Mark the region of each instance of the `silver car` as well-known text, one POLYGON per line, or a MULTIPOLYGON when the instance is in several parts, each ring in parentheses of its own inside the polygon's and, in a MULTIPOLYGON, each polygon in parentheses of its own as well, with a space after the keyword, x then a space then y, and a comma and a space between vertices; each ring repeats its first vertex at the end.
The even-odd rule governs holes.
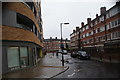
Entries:
POLYGON ((77 58, 82 59, 90 59, 90 55, 85 52, 87 51, 78 51, 77 54, 77 58))

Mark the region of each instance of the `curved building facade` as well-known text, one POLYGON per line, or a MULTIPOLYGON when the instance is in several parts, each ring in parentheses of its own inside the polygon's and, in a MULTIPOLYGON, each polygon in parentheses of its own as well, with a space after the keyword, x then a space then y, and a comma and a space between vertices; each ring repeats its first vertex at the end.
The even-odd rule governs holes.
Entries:
POLYGON ((18 70, 29 67, 36 65, 37 63, 43 55, 42 56, 43 38, 42 22, 41 15, 41 3, 39 2, 25 2, 22 0, 23 1, 15 2, 2 2, 2 26, 0 26, 1 29, 2 27, 2 36, 0 40, 2 41, 2 59, 3 67, 2 72, 5 73, 13 71, 18 70))

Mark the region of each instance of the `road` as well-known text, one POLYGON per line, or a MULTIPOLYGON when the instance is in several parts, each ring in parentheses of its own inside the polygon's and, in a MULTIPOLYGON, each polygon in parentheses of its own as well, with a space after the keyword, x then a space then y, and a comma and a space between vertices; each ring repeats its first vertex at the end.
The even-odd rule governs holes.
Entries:
MULTIPOLYGON (((65 72, 53 78, 120 78, 120 64, 112 63, 101 62, 93 60, 82 60, 75 58, 71 58, 70 55, 64 55, 64 59, 68 62, 65 63, 66 66, 69 66, 69 69, 65 72)), ((61 59, 61 55, 59 55, 60 60, 61 59)))

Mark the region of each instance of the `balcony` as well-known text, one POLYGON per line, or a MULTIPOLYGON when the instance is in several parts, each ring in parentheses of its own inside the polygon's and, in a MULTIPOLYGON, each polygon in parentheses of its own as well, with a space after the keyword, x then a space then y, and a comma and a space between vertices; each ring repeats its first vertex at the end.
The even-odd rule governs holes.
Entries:
POLYGON ((23 0, 18 0, 23 3, 32 10, 32 9, 34 5, 33 1, 31 0, 28 1, 30 2, 26 2, 23 0))
POLYGON ((22 24, 17 24, 17 27, 27 30, 32 31, 32 29, 22 24))
POLYGON ((32 29, 34 24, 34 22, 32 20, 25 16, 21 14, 17 13, 17 23, 20 24, 21 24, 28 27, 32 29))
POLYGON ((32 2, 25 2, 25 4, 31 8, 31 11, 33 9, 34 5, 34 3, 32 2))

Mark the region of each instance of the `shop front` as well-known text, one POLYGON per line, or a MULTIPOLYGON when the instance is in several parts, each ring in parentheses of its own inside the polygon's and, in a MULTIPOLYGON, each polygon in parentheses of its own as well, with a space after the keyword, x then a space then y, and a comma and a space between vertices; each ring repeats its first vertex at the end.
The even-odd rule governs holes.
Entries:
POLYGON ((38 56, 38 52, 39 54, 41 50, 40 51, 41 47, 39 47, 39 46, 32 43, 16 42, 18 43, 14 42, 3 42, 3 47, 2 45, 3 53, 2 51, 3 55, 2 54, 3 58, 2 63, 3 63, 2 65, 3 67, 4 65, 3 70, 2 72, 4 73, 13 71, 18 70, 25 68, 31 67, 37 64, 37 60, 39 59, 40 61, 41 56, 40 58, 40 53, 38 56))

